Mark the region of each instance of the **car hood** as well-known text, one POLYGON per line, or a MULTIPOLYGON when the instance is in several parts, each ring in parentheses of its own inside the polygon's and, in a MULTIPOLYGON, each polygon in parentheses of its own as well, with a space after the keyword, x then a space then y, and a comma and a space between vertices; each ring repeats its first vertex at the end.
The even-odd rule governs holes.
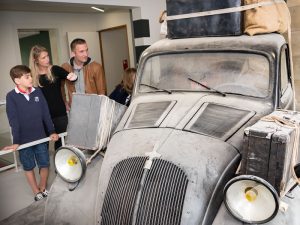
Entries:
POLYGON ((183 130, 217 138, 223 141, 227 141, 239 149, 243 134, 243 129, 247 126, 251 125, 264 115, 273 111, 274 106, 269 99, 250 98, 245 96, 229 95, 223 97, 217 94, 207 93, 186 93, 158 94, 144 95, 136 97, 126 112, 117 129, 119 131, 124 129, 149 128, 173 128, 179 130, 183 130))
MULTIPOLYGON (((101 169, 98 195, 99 202, 98 209, 101 215, 99 219, 105 221, 106 217, 113 218, 121 218, 126 220, 127 214, 133 212, 134 205, 138 205, 139 217, 155 214, 155 210, 164 210, 163 205, 160 209, 159 205, 164 192, 168 194, 167 199, 175 202, 170 202, 171 205, 178 204, 176 207, 180 212, 176 218, 181 220, 181 224, 200 224, 200 222, 207 220, 207 224, 211 224, 214 217, 222 201, 222 190, 225 184, 234 174, 237 168, 240 156, 237 150, 227 143, 217 139, 185 131, 168 128, 143 128, 141 129, 131 129, 118 132, 113 136, 107 149, 104 162, 101 169), (138 189, 134 190, 127 190, 127 188, 140 185, 143 179, 142 176, 135 175, 133 180, 130 178, 130 174, 139 174, 143 173, 146 157, 155 149, 159 157, 153 159, 153 163, 146 177, 146 183, 142 191, 141 201, 138 203, 134 202, 126 207, 126 212, 113 206, 121 205, 129 202, 138 195, 138 189), (146 207, 142 200, 147 198, 147 202, 155 201, 158 207, 146 207), (157 190, 163 187, 163 193, 157 190), (170 184, 163 184, 167 179, 170 184), (155 188, 156 183, 161 185, 155 188), (147 179, 152 180, 147 183, 147 179)), ((161 217, 168 217, 171 212, 161 212, 161 217)), ((177 224, 173 220, 171 224, 177 224)), ((119 222, 114 221, 116 225, 119 222)))
POLYGON ((101 168, 98 201, 97 209, 100 221, 106 224, 106 220, 118 225, 118 221, 128 221, 133 218, 138 221, 153 221, 148 224, 166 224, 159 218, 170 218, 169 224, 211 224, 223 200, 223 189, 227 181, 233 177, 239 164, 240 156, 239 152, 241 148, 244 128, 272 110, 272 104, 263 99, 246 98, 242 96, 228 95, 224 97, 214 93, 186 93, 182 92, 170 94, 165 93, 145 94, 135 97, 122 119, 107 148, 105 159, 101 168), (147 159, 156 155, 151 162, 147 159), (155 222, 152 215, 156 215, 155 222), (127 207, 119 207, 125 204, 127 207), (114 217, 114 221, 109 220, 114 217))

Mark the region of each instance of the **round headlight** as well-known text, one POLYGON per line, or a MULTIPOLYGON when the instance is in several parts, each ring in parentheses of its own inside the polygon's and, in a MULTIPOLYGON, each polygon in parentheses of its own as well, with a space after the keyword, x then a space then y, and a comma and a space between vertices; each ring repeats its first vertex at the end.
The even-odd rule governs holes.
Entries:
POLYGON ((273 186, 263 179, 255 176, 249 175, 243 175, 232 179, 226 185, 224 189, 224 193, 225 197, 224 202, 226 207, 233 216, 239 220, 250 224, 255 223, 265 223, 269 221, 275 217, 278 211, 279 207, 279 202, 277 193, 273 187, 273 186))
POLYGON ((58 149, 55 154, 54 161, 55 167, 57 172, 62 179, 68 182, 76 182, 80 180, 83 176, 86 170, 86 159, 82 151, 74 147, 64 146, 58 149))

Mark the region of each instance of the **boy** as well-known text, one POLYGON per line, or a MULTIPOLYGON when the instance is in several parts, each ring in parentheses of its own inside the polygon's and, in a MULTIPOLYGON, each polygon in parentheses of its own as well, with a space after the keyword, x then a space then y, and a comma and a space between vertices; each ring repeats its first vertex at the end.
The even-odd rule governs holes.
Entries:
MULTIPOLYGON (((54 141, 58 140, 58 136, 55 132, 46 101, 40 89, 34 88, 30 70, 27 66, 21 65, 17 65, 10 70, 10 75, 13 81, 16 85, 15 89, 9 92, 6 97, 6 110, 13 137, 13 144, 4 148, 4 150, 12 149, 15 151, 20 145, 40 139, 45 138, 46 136, 45 127, 50 135, 50 139, 54 141)), ((20 161, 23 167, 28 182, 35 196, 35 201, 41 200, 48 195, 46 187, 48 176, 49 158, 48 147, 47 143, 43 143, 23 149, 19 151, 20 161), (40 181, 38 186, 35 176, 34 169, 36 165, 36 161, 40 170, 40 181)))

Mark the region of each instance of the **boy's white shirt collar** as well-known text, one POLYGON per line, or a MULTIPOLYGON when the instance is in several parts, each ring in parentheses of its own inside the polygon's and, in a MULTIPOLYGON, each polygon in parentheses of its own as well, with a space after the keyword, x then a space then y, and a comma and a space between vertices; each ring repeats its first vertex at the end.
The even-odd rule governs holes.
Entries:
MULTIPOLYGON (((16 93, 20 93, 23 94, 25 93, 20 92, 18 88, 16 86, 15 89, 16 93)), ((32 86, 31 90, 30 94, 31 93, 36 89, 33 87, 32 86)))
POLYGON ((29 94, 33 92, 34 90, 35 92, 35 88, 33 87, 31 88, 31 92, 28 94, 23 93, 19 91, 19 90, 16 86, 15 88, 15 92, 19 94, 20 93, 23 95, 24 95, 24 96, 29 102, 29 94))

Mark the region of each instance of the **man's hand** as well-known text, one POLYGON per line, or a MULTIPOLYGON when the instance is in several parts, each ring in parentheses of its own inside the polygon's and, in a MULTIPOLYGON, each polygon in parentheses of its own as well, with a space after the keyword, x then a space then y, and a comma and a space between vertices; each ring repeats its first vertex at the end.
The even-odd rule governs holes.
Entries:
POLYGON ((54 133, 50 135, 49 138, 53 141, 57 141, 59 138, 58 134, 54 133))
POLYGON ((19 146, 19 144, 12 144, 14 145, 7 146, 2 149, 3 150, 11 150, 16 151, 16 150, 19 146))
POLYGON ((67 79, 71 81, 73 81, 77 80, 77 75, 74 73, 72 72, 68 74, 67 79))

